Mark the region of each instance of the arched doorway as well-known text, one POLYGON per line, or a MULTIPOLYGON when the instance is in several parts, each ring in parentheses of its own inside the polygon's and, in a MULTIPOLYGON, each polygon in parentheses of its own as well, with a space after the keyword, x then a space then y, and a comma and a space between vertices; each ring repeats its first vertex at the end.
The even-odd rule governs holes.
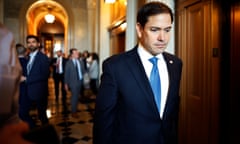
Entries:
POLYGON ((43 52, 49 56, 47 57, 51 57, 51 58, 56 56, 56 51, 61 49, 65 54, 65 52, 66 50, 64 46, 64 35, 65 37, 64 29, 65 29, 63 24, 58 20, 57 19, 53 22, 55 23, 46 23, 43 19, 39 24, 37 30, 37 34, 41 39, 41 43, 42 49, 45 51, 43 52))
POLYGON ((37 1, 29 0, 22 8, 20 14, 20 40, 24 41, 26 39, 24 39, 28 34, 32 34, 37 35, 41 38, 41 43, 50 57, 54 57, 54 48, 56 47, 55 43, 59 47, 64 51, 67 56, 68 53, 68 48, 74 43, 72 39, 69 40, 69 37, 73 37, 74 33, 73 29, 73 15, 71 9, 68 5, 62 2, 61 3, 56 1, 49 0, 45 0, 37 1), (44 21, 44 16, 49 13, 50 13, 55 16, 55 20, 53 24, 46 23, 45 19, 44 21))

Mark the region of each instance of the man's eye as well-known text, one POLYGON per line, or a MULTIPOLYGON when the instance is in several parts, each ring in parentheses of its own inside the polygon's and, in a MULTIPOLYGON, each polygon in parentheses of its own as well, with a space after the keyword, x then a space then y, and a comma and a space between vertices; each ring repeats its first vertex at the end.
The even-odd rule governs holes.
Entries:
POLYGON ((170 27, 169 29, 165 29, 165 32, 170 32, 171 31, 170 27))
POLYGON ((160 29, 154 28, 149 29, 154 32, 158 31, 160 29))

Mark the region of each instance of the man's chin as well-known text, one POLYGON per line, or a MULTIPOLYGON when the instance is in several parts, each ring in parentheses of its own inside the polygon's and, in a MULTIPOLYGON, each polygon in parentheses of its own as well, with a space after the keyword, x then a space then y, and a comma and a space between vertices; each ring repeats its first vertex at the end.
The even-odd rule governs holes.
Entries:
POLYGON ((164 52, 165 48, 166 47, 158 47, 157 50, 158 55, 159 54, 163 52, 164 52))
POLYGON ((34 51, 38 48, 30 48, 29 47, 30 51, 34 51))

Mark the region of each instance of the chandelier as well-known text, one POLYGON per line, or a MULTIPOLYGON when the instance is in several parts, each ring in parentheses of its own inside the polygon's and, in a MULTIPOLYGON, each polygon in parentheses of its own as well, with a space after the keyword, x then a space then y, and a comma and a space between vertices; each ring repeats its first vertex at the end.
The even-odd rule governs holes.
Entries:
POLYGON ((46 19, 44 20, 48 23, 53 23, 55 21, 55 17, 52 13, 52 9, 54 9, 52 7, 48 5, 47 7, 47 11, 48 11, 44 18, 46 19))
POLYGON ((105 3, 115 3, 116 0, 104 0, 105 3))
POLYGON ((49 23, 53 23, 55 19, 55 16, 49 13, 46 15, 45 14, 45 18, 44 16, 46 22, 49 23))

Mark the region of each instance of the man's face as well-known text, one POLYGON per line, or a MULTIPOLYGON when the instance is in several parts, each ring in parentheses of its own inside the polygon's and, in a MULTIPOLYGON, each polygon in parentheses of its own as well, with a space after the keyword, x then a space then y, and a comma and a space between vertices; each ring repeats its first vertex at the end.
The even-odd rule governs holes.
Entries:
POLYGON ((79 52, 76 50, 74 50, 72 54, 72 58, 74 58, 78 59, 79 57, 79 52))
POLYGON ((170 14, 165 13, 161 14, 160 14, 152 16, 149 17, 147 22, 143 28, 139 23, 137 23, 136 28, 138 37, 140 42, 144 48, 145 49, 153 55, 156 55, 161 53, 165 50, 170 39, 172 24, 170 14))
POLYGON ((62 56, 62 52, 61 51, 57 51, 56 53, 58 57, 62 56))
POLYGON ((36 39, 32 38, 28 38, 30 39, 27 39, 27 46, 29 49, 29 50, 33 52, 34 51, 39 48, 40 44, 41 43, 38 43, 36 39))

